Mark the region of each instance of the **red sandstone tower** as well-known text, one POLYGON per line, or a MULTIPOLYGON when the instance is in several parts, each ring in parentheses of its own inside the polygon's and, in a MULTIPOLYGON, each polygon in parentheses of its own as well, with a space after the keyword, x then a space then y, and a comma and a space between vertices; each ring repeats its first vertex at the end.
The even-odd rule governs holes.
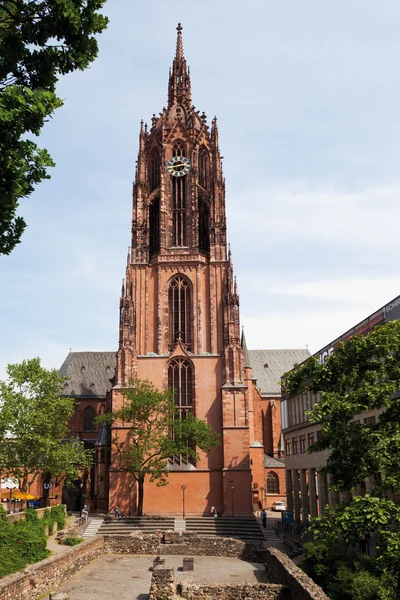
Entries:
MULTIPOLYGON (((218 139, 217 120, 213 119, 210 131, 206 117, 192 105, 190 72, 183 54, 182 29, 179 23, 175 58, 169 75, 168 106, 157 116, 153 115, 150 129, 141 122, 137 165, 133 190, 132 243, 128 256, 120 303, 120 332, 115 384, 111 392, 111 411, 121 407, 120 386, 130 378, 150 379, 159 389, 170 387, 175 390, 177 408, 181 414, 192 410, 197 418, 204 419, 221 437, 221 444, 194 464, 186 463, 176 457, 169 461, 169 486, 161 488, 145 482, 144 513, 163 514, 180 513, 182 505, 181 485, 186 485, 186 508, 190 514, 210 514, 211 506, 226 514, 232 514, 232 498, 235 514, 248 514, 252 511, 250 462, 249 455, 250 437, 246 399, 246 386, 243 381, 243 352, 240 341, 239 298, 226 237, 225 190, 218 139)), ((109 509, 117 505, 126 513, 134 502, 135 489, 129 475, 119 470, 115 456, 111 459, 109 509)), ((125 436, 123 424, 112 430, 112 435, 125 436)))

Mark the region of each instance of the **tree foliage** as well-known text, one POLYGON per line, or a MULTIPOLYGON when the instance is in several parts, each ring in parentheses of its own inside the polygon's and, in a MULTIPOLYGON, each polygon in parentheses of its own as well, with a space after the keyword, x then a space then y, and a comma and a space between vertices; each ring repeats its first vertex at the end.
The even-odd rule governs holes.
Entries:
POLYGON ((68 439, 68 423, 74 411, 74 399, 60 396, 64 379, 59 377, 56 370, 48 370, 41 366, 39 358, 24 361, 20 364, 7 365, 8 381, 0 381, 0 470, 4 476, 14 477, 20 480, 21 491, 27 491, 28 480, 31 475, 41 474, 54 479, 71 481, 79 477, 79 469, 91 467, 92 451, 85 450, 82 442, 76 439, 68 439))
POLYGON ((26 225, 22 217, 16 215, 20 199, 32 193, 35 185, 49 176, 47 168, 55 165, 47 151, 39 148, 30 138, 39 135, 44 124, 63 103, 55 93, 58 77, 78 69, 85 70, 98 54, 97 35, 107 27, 107 18, 97 12, 104 4, 106 0, 4 0, 0 5, 0 254, 9 254, 19 242, 26 225))
POLYGON ((400 493, 400 405, 398 401, 400 386, 400 321, 392 321, 371 331, 367 336, 359 335, 340 343, 331 356, 321 365, 315 356, 286 377, 285 388, 289 396, 304 392, 309 389, 322 396, 309 414, 310 422, 321 422, 321 437, 310 449, 315 452, 331 448, 326 470, 331 474, 332 489, 349 490, 376 473, 381 473, 380 493, 384 494, 391 489, 400 493), (382 411, 375 423, 366 424, 356 419, 359 413, 370 410, 382 411))
POLYGON ((119 422, 130 425, 126 439, 120 439, 117 433, 112 440, 118 452, 120 466, 128 471, 138 483, 138 515, 142 515, 145 477, 149 477, 151 482, 156 481, 157 487, 168 484, 168 457, 179 455, 188 460, 198 460, 198 449, 207 452, 218 443, 218 437, 206 423, 190 414, 184 419, 176 418, 176 408, 172 390, 159 391, 149 380, 132 380, 122 390, 124 404, 121 409, 109 414, 99 417, 99 421, 112 423, 118 426, 119 422))
MULTIPOLYGON (((326 570, 325 589, 330 590, 331 598, 373 599, 400 598, 400 510, 389 497, 400 491, 400 351, 400 321, 393 321, 374 329, 367 335, 358 335, 340 343, 331 356, 322 364, 314 357, 286 376, 285 387, 286 393, 291 396, 310 390, 321 397, 309 413, 310 422, 321 423, 321 437, 310 449, 311 452, 330 450, 325 470, 330 474, 331 489, 341 491, 356 488, 363 480, 381 474, 370 494, 353 498, 349 503, 326 510, 325 514, 312 520, 310 528, 316 545, 324 545, 326 556, 320 568, 328 561, 334 568, 326 570), (372 533, 378 540, 377 555, 360 568, 359 542, 372 533), (333 556, 334 549, 341 546, 352 548, 353 557, 350 562, 333 556), (363 422, 358 417, 362 412, 376 410, 376 422, 363 422), (360 585, 355 592, 354 581, 365 583, 362 593, 360 585), (386 580, 391 582, 392 589, 387 592, 386 580), (339 595, 340 586, 347 594, 339 595), (345 581, 353 581, 350 587, 345 581)), ((312 544, 305 548, 310 557, 313 551, 312 544)))

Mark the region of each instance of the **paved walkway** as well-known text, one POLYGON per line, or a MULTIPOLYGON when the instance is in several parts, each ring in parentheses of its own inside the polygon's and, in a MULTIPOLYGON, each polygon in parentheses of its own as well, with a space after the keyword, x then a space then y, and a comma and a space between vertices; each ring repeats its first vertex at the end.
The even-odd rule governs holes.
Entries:
MULTIPOLYGON (((107 555, 99 558, 85 567, 60 587, 56 591, 68 593, 73 600, 109 600, 115 596, 120 600, 147 600, 150 587, 152 573, 150 569, 153 564, 154 556, 145 556, 107 555)), ((247 583, 267 582, 263 564, 257 563, 250 563, 233 558, 217 557, 194 557, 195 565, 193 572, 182 572, 182 556, 163 556, 166 566, 174 567, 175 581, 192 581, 198 584, 247 583)))

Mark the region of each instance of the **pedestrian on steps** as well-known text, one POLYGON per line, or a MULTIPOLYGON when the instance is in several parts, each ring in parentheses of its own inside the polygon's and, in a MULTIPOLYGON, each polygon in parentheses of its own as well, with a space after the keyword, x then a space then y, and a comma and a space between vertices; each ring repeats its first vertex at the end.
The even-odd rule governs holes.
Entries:
POLYGON ((262 524, 262 525, 265 530, 267 526, 267 514, 264 508, 263 508, 261 512, 262 524))
POLYGON ((120 513, 118 505, 115 509, 114 513, 116 518, 120 518, 121 514, 120 513))
POLYGON ((81 515, 83 518, 84 516, 87 521, 88 519, 88 507, 86 503, 85 503, 82 510, 81 515))

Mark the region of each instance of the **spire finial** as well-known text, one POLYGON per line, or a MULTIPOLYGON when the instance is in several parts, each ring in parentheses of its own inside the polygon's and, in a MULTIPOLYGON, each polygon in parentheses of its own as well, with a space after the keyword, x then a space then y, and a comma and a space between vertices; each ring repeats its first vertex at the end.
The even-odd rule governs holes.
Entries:
POLYGON ((189 72, 183 52, 182 33, 182 24, 178 22, 177 31, 176 53, 173 62, 172 69, 170 70, 168 96, 168 110, 175 104, 183 104, 189 107, 191 106, 191 89, 189 72))
POLYGON ((177 60, 181 60, 183 58, 183 54, 182 33, 182 29, 181 23, 178 23, 177 30, 177 39, 176 52, 176 56, 177 60))

